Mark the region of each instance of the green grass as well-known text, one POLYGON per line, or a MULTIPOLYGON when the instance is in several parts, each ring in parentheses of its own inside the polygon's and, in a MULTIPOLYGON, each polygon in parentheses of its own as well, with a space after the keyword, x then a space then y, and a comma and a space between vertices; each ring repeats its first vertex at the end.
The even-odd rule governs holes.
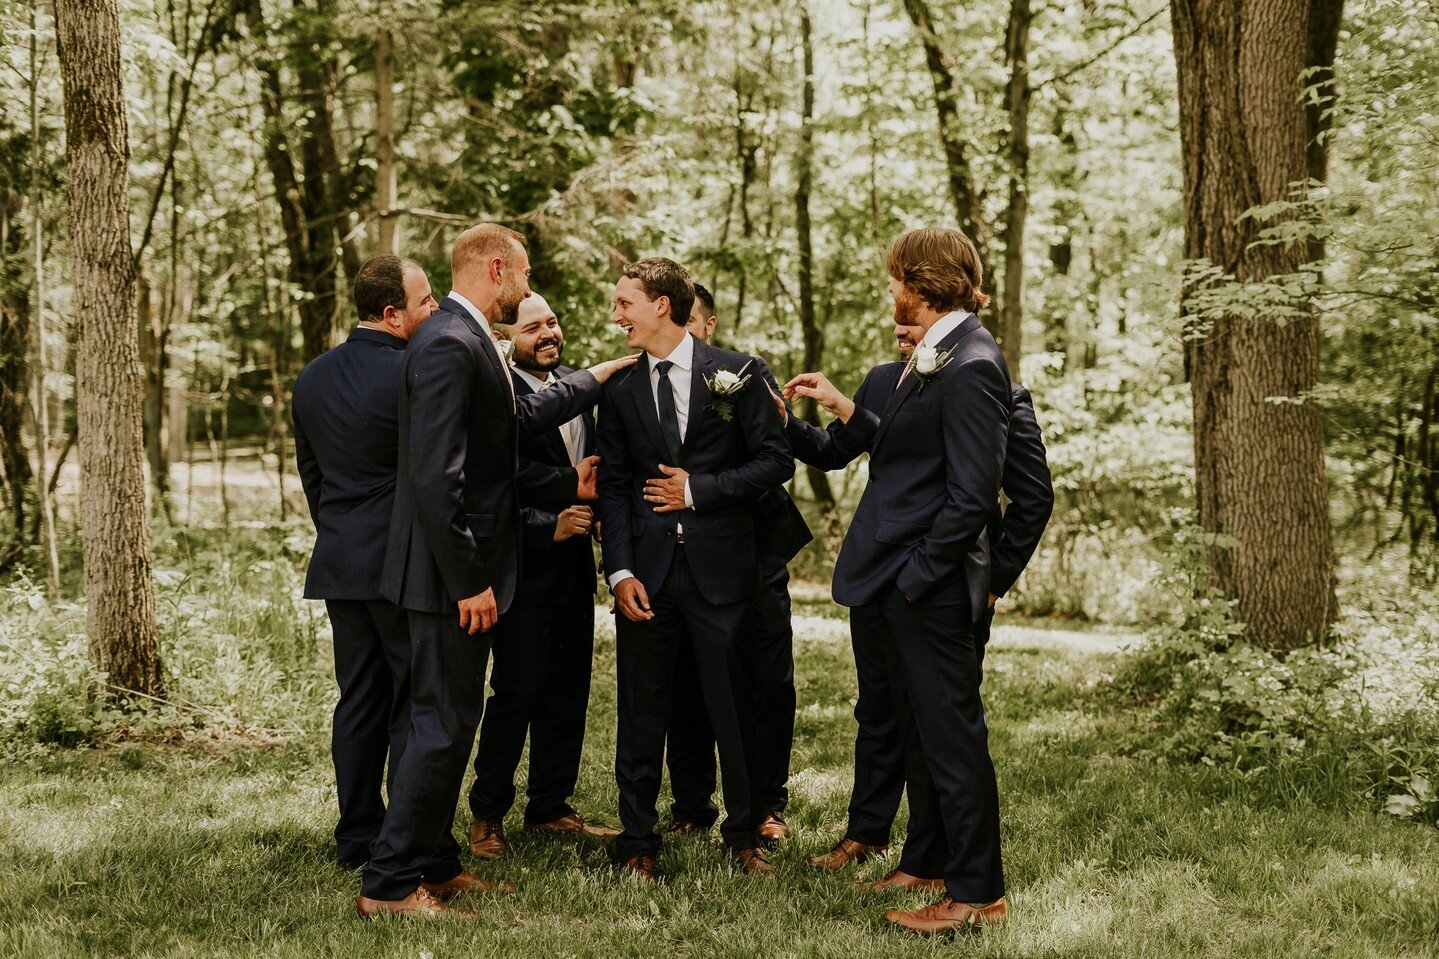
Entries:
MULTIPOLYGON (((1439 831, 1378 816, 1360 801, 1288 799, 1267 786, 1203 768, 1165 768, 1115 753, 1133 721, 1087 691, 1112 665, 1114 641, 1103 634, 1001 625, 987 661, 986 694, 1001 788, 1011 920, 1005 927, 959 943, 915 941, 885 928, 882 910, 925 897, 853 891, 846 875, 815 875, 803 860, 831 844, 842 830, 849 783, 853 674, 844 627, 823 607, 809 606, 798 621, 799 720, 790 819, 794 836, 778 855, 774 880, 747 879, 725 866, 717 836, 668 845, 660 864, 671 880, 659 889, 642 888, 617 876, 604 849, 529 839, 512 819, 513 857, 477 871, 519 883, 520 892, 475 900, 482 917, 474 923, 361 922, 352 915, 358 877, 330 864, 334 794, 323 720, 316 715, 306 733, 272 745, 221 740, 54 753, 4 769, 0 793, 0 955, 40 959, 64 956, 484 957, 653 956, 893 956, 959 948, 980 956, 1324 956, 1434 957, 1439 950, 1439 831)), ((612 633, 600 639, 579 804, 584 811, 614 823, 612 633)), ((877 861, 856 872, 873 878, 889 867, 877 861)))

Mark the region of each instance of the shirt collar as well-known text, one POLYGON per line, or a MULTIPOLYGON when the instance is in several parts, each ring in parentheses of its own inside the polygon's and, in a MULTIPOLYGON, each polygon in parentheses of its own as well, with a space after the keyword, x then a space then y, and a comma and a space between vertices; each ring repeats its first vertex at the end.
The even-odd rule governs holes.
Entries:
POLYGON ((692 368, 695 339, 687 330, 683 338, 668 357, 659 357, 647 352, 651 371, 659 361, 668 360, 678 369, 688 371, 692 368))
POLYGON ((453 299, 468 311, 472 317, 478 321, 487 334, 493 338, 493 332, 487 319, 483 312, 464 296, 451 289, 447 297, 453 299))
POLYGON ((550 379, 542 380, 537 377, 528 371, 516 366, 511 365, 511 369, 537 392, 544 389, 549 385, 550 379))
POLYGON ((938 346, 940 342, 957 328, 969 315, 967 311, 956 310, 940 318, 924 335, 921 341, 922 345, 938 346))

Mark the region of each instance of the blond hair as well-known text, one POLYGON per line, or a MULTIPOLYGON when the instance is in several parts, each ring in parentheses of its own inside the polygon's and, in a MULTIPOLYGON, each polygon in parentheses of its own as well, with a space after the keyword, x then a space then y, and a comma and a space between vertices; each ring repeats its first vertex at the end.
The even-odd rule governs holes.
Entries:
POLYGON ((517 248, 524 248, 524 238, 520 233, 495 223, 481 223, 464 231, 455 241, 451 259, 452 275, 458 276, 466 270, 498 257, 506 268, 512 265, 517 248))

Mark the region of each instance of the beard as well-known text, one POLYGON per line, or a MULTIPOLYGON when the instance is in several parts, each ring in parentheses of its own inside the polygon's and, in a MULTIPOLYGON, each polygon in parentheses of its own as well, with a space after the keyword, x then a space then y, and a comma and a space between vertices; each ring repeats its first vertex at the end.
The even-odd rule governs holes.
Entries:
POLYGON ((513 326, 517 322, 519 305, 527 295, 527 291, 522 288, 513 272, 506 270, 499 290, 496 295, 495 307, 496 315, 490 322, 509 326, 513 326))
POLYGON ((517 346, 514 361, 516 366, 531 372, 551 372, 561 364, 563 345, 558 339, 539 341, 531 351, 522 351, 517 346), (538 354, 543 346, 554 345, 553 353, 546 353, 544 359, 540 359, 538 354))
POLYGON ((894 308, 894 323, 898 326, 916 326, 920 324, 916 318, 923 305, 920 296, 914 292, 906 289, 895 299, 894 308))

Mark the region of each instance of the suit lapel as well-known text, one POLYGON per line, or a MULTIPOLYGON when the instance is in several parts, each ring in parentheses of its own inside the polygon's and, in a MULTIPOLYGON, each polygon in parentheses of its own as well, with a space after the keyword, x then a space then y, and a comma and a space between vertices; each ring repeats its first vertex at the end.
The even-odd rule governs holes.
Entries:
POLYGON ((651 359, 647 354, 632 370, 625 382, 636 407, 640 420, 661 460, 668 458, 667 448, 659 425, 658 414, 653 392, 650 387, 651 359))
MULTIPOLYGON (((912 369, 906 376, 905 374, 885 408, 871 449, 877 449, 886 434, 898 411, 906 400, 918 390, 921 379, 912 369)), ((942 339, 938 346, 939 351, 952 350, 960 340, 979 327, 978 317, 971 312, 958 326, 942 339)))
POLYGON ((695 339, 691 371, 687 429, 681 450, 681 465, 692 448, 705 420, 705 415, 710 397, 706 376, 712 371, 713 361, 711 352, 707 344, 695 339))

